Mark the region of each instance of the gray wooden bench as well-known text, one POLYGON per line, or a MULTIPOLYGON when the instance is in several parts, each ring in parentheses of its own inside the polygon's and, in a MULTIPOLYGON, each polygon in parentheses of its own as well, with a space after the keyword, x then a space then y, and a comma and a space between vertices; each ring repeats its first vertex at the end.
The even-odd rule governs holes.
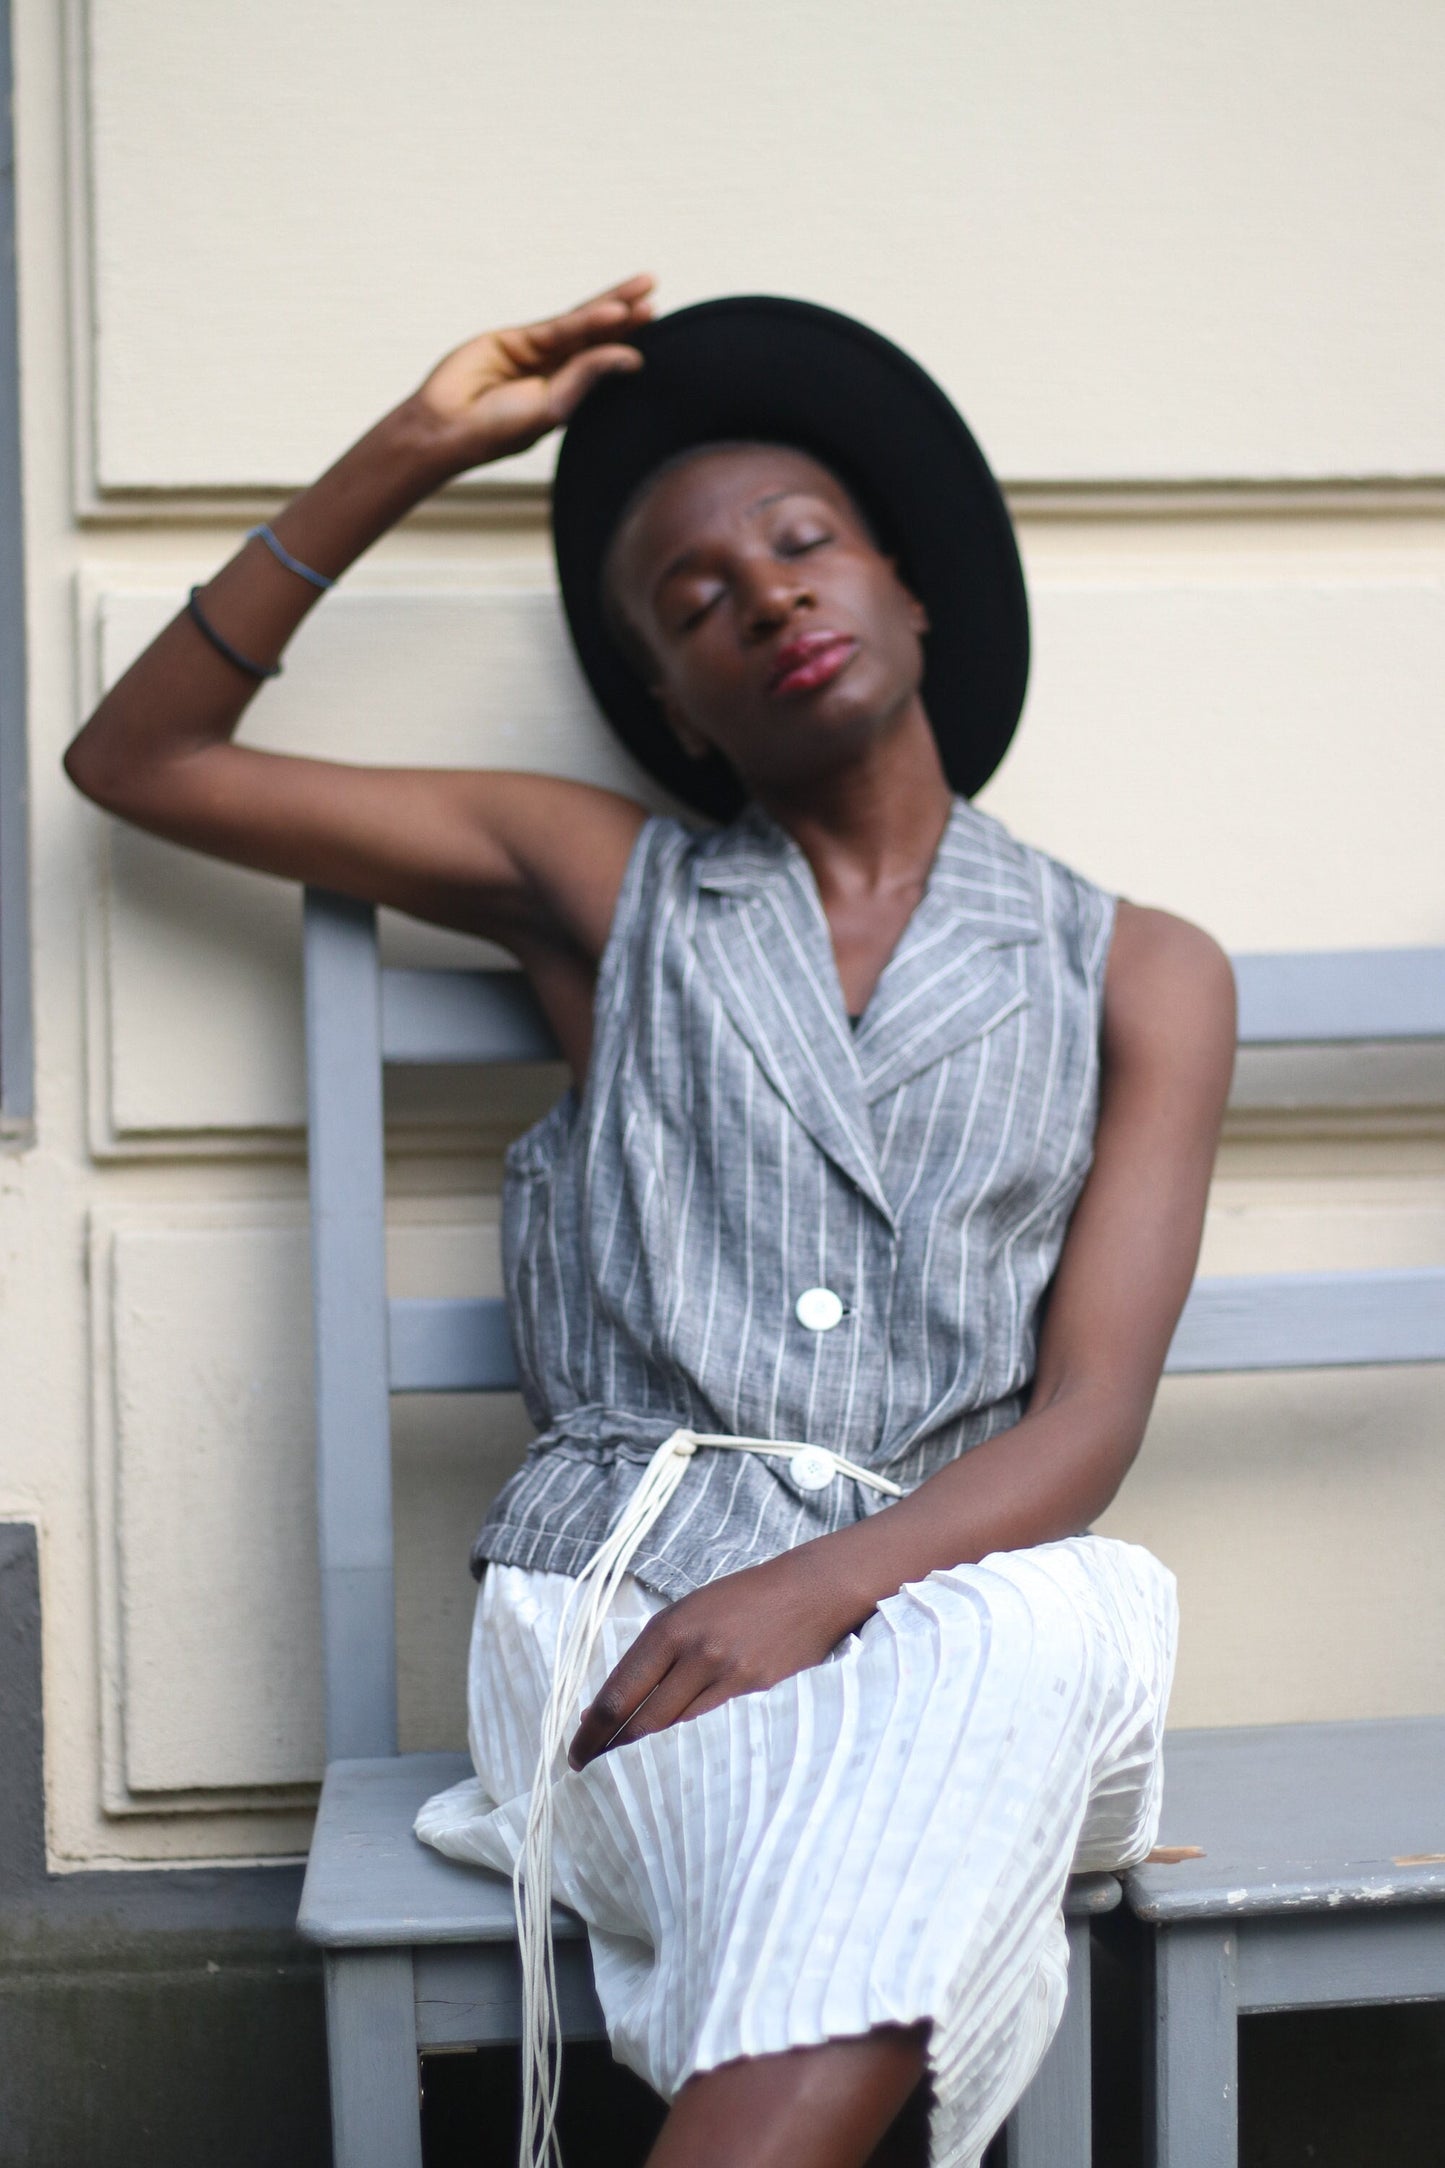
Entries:
MULTIPOLYGON (((1175 1864, 1151 1863, 1126 1876, 1126 1903, 1150 1929, 1152 1960, 1149 2127, 1154 2168, 1237 2168, 1237 2018, 1243 2013, 1445 1997, 1445 1717, 1171 1732, 1166 1741, 1162 1845, 1190 1853, 1175 1864)), ((1199 1373, 1445 1361, 1445 1269, 1249 1277, 1198 1283, 1171 1350, 1170 1371, 1199 1373)), ((1298 1046, 1445 1040, 1445 949, 1238 959, 1242 1044, 1298 1046)))
MULTIPOLYGON (((393 1393, 515 1390, 516 1376, 503 1302, 388 1300, 384 1269, 383 1070, 386 1065, 497 1063, 555 1058, 556 1048, 520 974, 379 969, 372 909, 313 891, 306 896, 305 953, 319 1517, 328 1763, 300 1910, 300 1931, 323 1948, 336 2168, 421 2168, 417 2057, 427 2051, 518 2040, 521 1980, 510 1882, 447 1860, 413 1838, 412 1820, 423 1798, 470 1772, 464 1755, 397 1755, 389 1397, 393 1393)), ((1001 2143, 1009 2168, 1087 2168, 1090 2160, 1090 1921, 1120 1903, 1115 1877, 1076 1877, 1067 1894, 1071 1989, 1064 2020, 1041 2070, 1011 2118, 1001 2143)), ((559 1906, 554 1913, 564 2038, 603 2037, 582 1922, 559 1906)))

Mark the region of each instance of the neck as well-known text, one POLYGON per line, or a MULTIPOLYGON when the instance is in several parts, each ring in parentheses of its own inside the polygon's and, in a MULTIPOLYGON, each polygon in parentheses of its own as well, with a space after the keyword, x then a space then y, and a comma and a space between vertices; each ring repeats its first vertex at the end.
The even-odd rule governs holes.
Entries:
POLYGON ((921 702, 915 701, 898 730, 864 750, 855 762, 792 793, 771 786, 753 791, 758 803, 792 836, 809 859, 822 900, 876 896, 923 886, 953 809, 954 795, 943 770, 936 742, 921 702))

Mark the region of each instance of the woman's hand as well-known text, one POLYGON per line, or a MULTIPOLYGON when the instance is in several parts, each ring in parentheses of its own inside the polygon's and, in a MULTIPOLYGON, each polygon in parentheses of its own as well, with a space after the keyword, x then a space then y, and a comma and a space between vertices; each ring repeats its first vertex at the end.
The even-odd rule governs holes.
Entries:
POLYGON ((626 342, 628 334, 650 320, 653 277, 641 273, 552 320, 482 333, 443 358, 408 403, 447 476, 524 450, 550 430, 566 422, 591 386, 608 373, 635 370, 643 364, 636 348, 626 342))
POLYGON ((577 1770, 609 1747, 653 1733, 744 1693, 761 1689, 820 1662, 860 1620, 857 1599, 836 1571, 829 1537, 820 1537, 758 1565, 718 1578, 650 1618, 585 1711, 568 1749, 569 1764, 577 1770))

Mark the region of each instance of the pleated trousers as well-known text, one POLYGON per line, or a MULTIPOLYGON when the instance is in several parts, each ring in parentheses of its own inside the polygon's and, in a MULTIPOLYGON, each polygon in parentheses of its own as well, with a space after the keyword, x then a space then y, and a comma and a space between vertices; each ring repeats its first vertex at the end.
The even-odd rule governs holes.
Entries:
MULTIPOLYGON (((1070 1872, 1126 1867, 1151 1849, 1160 1813, 1161 1737, 1178 1635, 1174 1576, 1141 1546, 1090 1535, 989 1557, 905 1584, 815 1666, 605 1753, 555 1786, 554 1893, 588 1924, 597 1990, 615 2057, 670 2101, 690 2076, 731 2060, 928 2019, 931 2168, 972 2168, 1037 2069, 1063 2011, 1068 1967, 1061 1898, 1070 1872)), ((446 1853, 510 1874, 520 1846, 568 1576, 491 1562, 478 1592, 468 1683, 473 1779, 426 1803, 416 1832, 446 1853)), ((604 1620, 576 1717, 664 1599, 627 1576, 604 1620)))

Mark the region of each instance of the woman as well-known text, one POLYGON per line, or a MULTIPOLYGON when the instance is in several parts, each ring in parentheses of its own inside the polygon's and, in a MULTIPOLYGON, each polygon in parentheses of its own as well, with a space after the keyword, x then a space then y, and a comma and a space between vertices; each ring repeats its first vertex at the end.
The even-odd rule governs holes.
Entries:
POLYGON ((1228 963, 1197 928, 1107 896, 971 809, 1017 722, 1028 651, 1021 579, 1003 504, 963 424, 920 370, 860 326, 795 304, 732 302, 650 323, 650 280, 635 278, 555 321, 472 340, 232 559, 110 692, 66 755, 71 778, 110 810, 179 842, 501 941, 529 973, 577 1081, 509 1155, 504 1222, 520 1373, 541 1434, 483 1524, 470 1700, 477 1781, 428 1804, 420 1832, 456 1855, 545 1874, 586 1919, 612 2047, 673 2103, 651 2164, 865 2163, 926 2071, 935 2163, 971 2164, 1038 2064, 1063 2004, 1062 1890, 1070 1867, 1124 1865, 1152 1842, 1174 1627, 1171 1578, 1138 1548, 1086 1535, 1134 1457, 1194 1264, 1235 1037, 1228 963), (581 409, 564 442, 553 508, 563 592, 578 653, 609 719, 651 770, 719 827, 652 818, 626 797, 537 775, 354 768, 254 752, 230 743, 248 699, 321 589, 404 512, 454 473, 521 449, 581 409))

